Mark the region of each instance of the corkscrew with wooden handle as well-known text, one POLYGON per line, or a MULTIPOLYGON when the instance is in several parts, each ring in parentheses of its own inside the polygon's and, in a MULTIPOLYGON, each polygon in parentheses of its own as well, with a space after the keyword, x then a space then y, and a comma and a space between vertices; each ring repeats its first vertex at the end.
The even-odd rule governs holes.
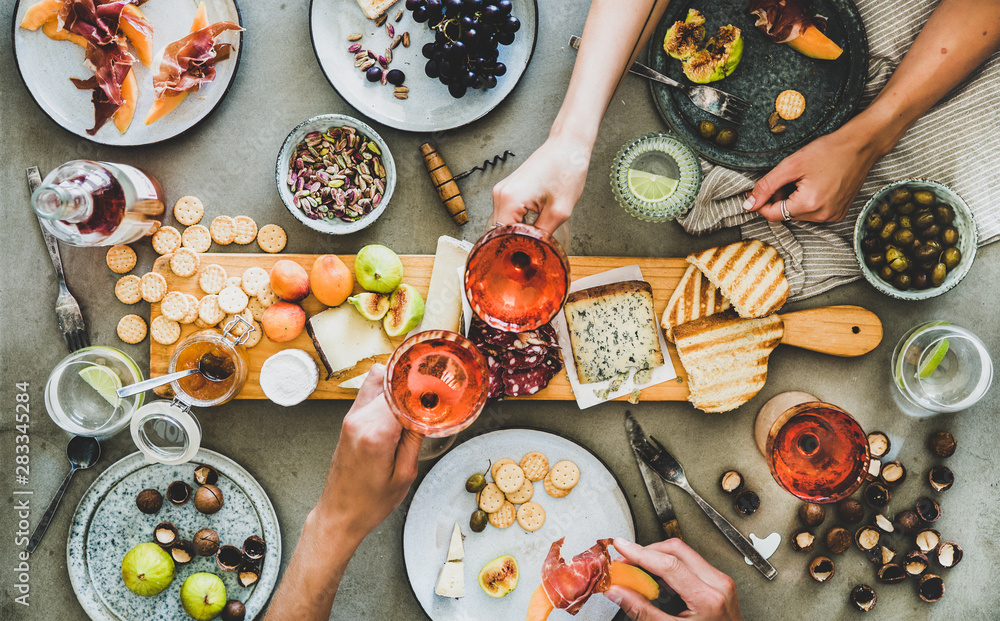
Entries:
POLYGON ((476 171, 484 171, 514 156, 513 152, 506 150, 500 155, 495 156, 490 160, 485 160, 481 166, 477 166, 454 176, 432 142, 425 142, 420 147, 428 173, 441 201, 456 224, 464 226, 469 220, 464 202, 456 182, 468 176, 476 171))

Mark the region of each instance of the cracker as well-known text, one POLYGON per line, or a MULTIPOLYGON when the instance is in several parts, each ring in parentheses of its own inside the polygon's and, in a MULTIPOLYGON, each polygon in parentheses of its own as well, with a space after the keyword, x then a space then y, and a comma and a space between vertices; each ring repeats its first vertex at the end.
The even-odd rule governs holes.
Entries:
POLYGON ((150 334, 152 339, 158 343, 164 345, 170 345, 174 343, 179 339, 181 332, 180 324, 176 321, 171 320, 161 315, 152 320, 150 327, 150 334))
POLYGON ((228 245, 234 241, 236 234, 236 226, 234 221, 231 217, 223 215, 215 218, 210 225, 209 229, 212 239, 217 243, 221 245, 228 245))
POLYGON ((130 271, 135 267, 137 259, 135 251, 131 247, 124 245, 117 245, 111 247, 108 251, 106 258, 107 265, 114 273, 124 274, 130 271))
POLYGON ((197 272, 200 261, 198 255, 190 249, 182 247, 172 254, 170 261, 170 268, 177 276, 186 277, 192 276, 197 272))
POLYGON ((196 225, 202 218, 204 214, 204 207, 199 199, 193 196, 183 196, 175 203, 174 210, 174 216, 177 221, 187 226, 196 225))
POLYGON ((152 235, 151 242, 155 252, 161 255, 169 254, 174 252, 182 246, 182 235, 177 229, 171 226, 162 226, 152 235))
POLYGON ((192 323, 199 329, 207 329, 215 327, 216 324, 210 324, 204 321, 199 317, 192 323))
POLYGON ((566 490, 555 487, 552 481, 552 472, 550 471, 543 480, 544 488, 549 495, 555 498, 562 498, 568 495, 571 490, 566 490))
POLYGON ((188 301, 188 309, 187 313, 183 318, 179 320, 179 323, 184 324, 190 324, 196 321, 199 316, 199 309, 200 299, 191 294, 185 294, 188 301))
POLYGON ((491 476, 495 482, 496 480, 497 474, 500 467, 507 464, 517 464, 514 460, 507 458, 502 458, 492 464, 491 471, 491 476))
POLYGON ((517 510, 516 518, 519 525, 527 531, 532 532, 536 531, 541 528, 545 522, 546 516, 544 508, 536 502, 528 502, 521 505, 517 510))
POLYGON ((115 286, 115 295, 120 301, 126 304, 134 304, 140 301, 142 298, 140 291, 140 284, 141 280, 138 276, 132 275, 126 275, 119 279, 115 286))
POLYGON ((248 296, 256 296, 263 287, 269 285, 269 272, 261 267, 254 266, 247 269, 243 272, 241 286, 248 296))
POLYGON ((509 463, 501 466, 498 470, 494 480, 502 492, 509 493, 517 491, 522 485, 525 479, 524 474, 519 465, 515 463, 509 463))
POLYGON ((182 235, 182 246, 199 253, 207 252, 211 248, 212 237, 208 229, 201 225, 194 225, 186 228, 182 235))
POLYGON ((234 314, 242 312, 247 306, 249 297, 241 288, 232 286, 226 286, 218 295, 218 299, 220 308, 227 313, 234 314))
POLYGON ((794 120, 800 117, 803 113, 805 109, 806 103, 804 96, 799 92, 794 90, 785 90, 778 95, 775 102, 775 108, 781 118, 785 120, 794 120))
MULTIPOLYGON (((250 312, 247 309, 237 314, 227 314, 221 323, 221 325, 224 329, 229 327, 230 323, 239 317, 246 321, 251 326, 255 323, 250 312)), ((236 322, 231 329, 231 333, 236 336, 242 336, 248 329, 243 323, 236 322)))
POLYGON ((252 348, 261 342, 263 333, 261 325, 257 321, 253 321, 253 329, 243 344, 247 348, 252 348))
POLYGON ((159 273, 152 272, 142 275, 140 281, 140 291, 142 299, 150 303, 160 302, 167 292, 167 283, 165 278, 159 273))
POLYGON ((268 282, 258 290, 256 296, 264 306, 267 309, 278 301, 278 297, 273 291, 268 282))
POLYGON ((492 513, 498 511, 506 500, 502 491, 493 483, 488 483, 486 487, 479 493, 478 500, 478 504, 479 508, 488 513, 492 513))
POLYGON ((527 502, 532 498, 534 489, 533 484, 529 479, 525 478, 521 487, 513 492, 504 494, 509 501, 517 505, 527 502))
POLYGON ((242 278, 239 276, 232 276, 227 278, 225 282, 225 286, 233 286, 238 288, 242 288, 242 278))
POLYGON ((554 465, 548 476, 551 477, 552 484, 557 488, 565 490, 570 490, 579 482, 580 476, 580 472, 578 466, 571 461, 563 460, 554 465))
POLYGON ((217 264, 208 264, 202 268, 198 278, 199 287, 207 294, 218 294, 225 287, 225 283, 227 276, 225 269, 217 264))
POLYGON ((508 501, 504 501, 500 508, 495 512, 489 513, 488 518, 490 523, 497 528, 502 529, 509 527, 515 522, 516 516, 516 510, 513 504, 508 501))
POLYGON ((275 224, 267 224, 259 230, 257 237, 258 244, 262 250, 268 253, 278 253, 284 248, 287 242, 287 237, 285 231, 279 226, 275 224))
POLYGON ((235 243, 242 245, 250 244, 255 240, 258 232, 258 228, 256 222, 251 218, 247 216, 238 216, 234 218, 235 228, 235 243))
POLYGON ((190 302, 186 294, 176 291, 171 291, 164 296, 160 303, 160 312, 169 319, 175 321, 180 321, 185 318, 189 311, 189 306, 190 302))
POLYGON ((266 309, 266 308, 257 296, 253 296, 249 298, 247 308, 251 313, 253 320, 260 321, 266 309))
POLYGON ((226 314, 219 305, 217 295, 212 294, 202 297, 199 303, 199 318, 207 324, 214 326, 223 320, 226 314))
POLYGON ((131 314, 123 317, 119 322, 117 326, 117 333, 119 337, 124 343, 135 344, 139 343, 145 339, 147 331, 147 326, 145 320, 141 317, 135 314, 131 314))
POLYGON ((521 459, 520 466, 524 473, 526 478, 531 481, 539 481, 543 479, 548 472, 549 466, 547 458, 542 454, 538 452, 530 452, 521 459))

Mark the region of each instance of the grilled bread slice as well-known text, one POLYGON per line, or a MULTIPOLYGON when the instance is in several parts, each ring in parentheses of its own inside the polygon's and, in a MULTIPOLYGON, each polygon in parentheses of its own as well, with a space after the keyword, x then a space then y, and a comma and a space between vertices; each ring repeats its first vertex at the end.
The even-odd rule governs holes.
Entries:
POLYGON ((680 359, 689 376, 690 402, 705 412, 725 412, 735 409, 756 395, 764 385, 767 375, 767 364, 770 353, 781 341, 783 334, 783 322, 777 314, 762 318, 742 319, 731 310, 674 327, 675 342, 680 359))
POLYGON ((789 286, 784 274, 783 260, 774 248, 758 240, 746 240, 736 243, 711 249, 687 256, 687 261, 700 269, 714 285, 718 287, 731 302, 733 308, 744 318, 762 317, 777 311, 788 297, 789 286))
POLYGON ((384 13, 384 12, 396 2, 396 0, 358 0, 359 5, 367 18, 371 20, 374 20, 384 13))
POLYGON ((664 357, 660 347, 654 310, 651 284, 643 281, 624 281, 590 288, 572 293, 568 297, 564 308, 579 381, 585 384, 608 380, 627 374, 632 367, 641 370, 650 369, 664 365, 664 357))
POLYGON ((689 266, 675 289, 667 305, 660 324, 664 329, 666 338, 670 341, 674 342, 673 331, 674 327, 683 323, 711 315, 726 310, 731 306, 730 302, 716 286, 694 265, 689 266))

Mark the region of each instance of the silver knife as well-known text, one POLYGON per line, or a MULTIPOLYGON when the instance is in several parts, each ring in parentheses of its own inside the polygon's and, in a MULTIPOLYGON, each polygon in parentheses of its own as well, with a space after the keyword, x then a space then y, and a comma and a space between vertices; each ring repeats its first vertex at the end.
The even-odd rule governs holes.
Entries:
POLYGON ((676 515, 666 491, 664 482, 641 458, 634 448, 635 440, 646 437, 639 424, 629 411, 625 412, 625 426, 635 458, 655 512, 666 538, 677 538, 683 540, 676 515))

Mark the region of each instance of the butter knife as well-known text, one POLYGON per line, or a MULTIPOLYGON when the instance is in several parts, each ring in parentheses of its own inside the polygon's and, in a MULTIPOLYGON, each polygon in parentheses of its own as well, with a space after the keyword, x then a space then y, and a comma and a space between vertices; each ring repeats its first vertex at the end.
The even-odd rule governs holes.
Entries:
POLYGON ((667 539, 676 537, 683 540, 676 515, 666 491, 666 487, 662 480, 642 459, 635 448, 635 443, 645 436, 639 424, 629 410, 625 412, 625 426, 635 458, 658 520, 667 539))

